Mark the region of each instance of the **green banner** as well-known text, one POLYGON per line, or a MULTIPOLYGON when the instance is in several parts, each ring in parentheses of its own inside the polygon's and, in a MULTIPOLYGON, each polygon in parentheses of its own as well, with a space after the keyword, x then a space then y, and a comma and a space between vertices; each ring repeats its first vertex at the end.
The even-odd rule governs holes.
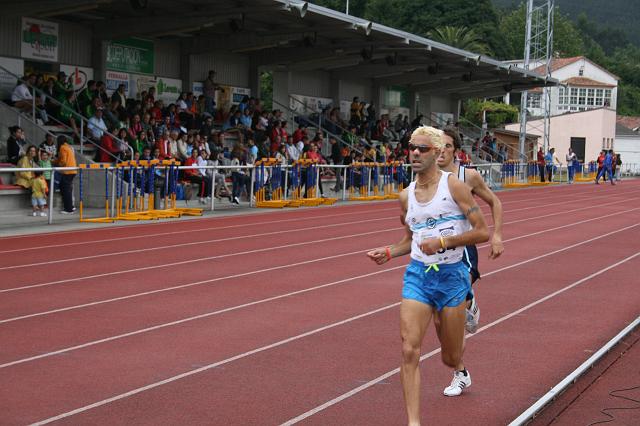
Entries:
POLYGON ((132 38, 109 41, 107 45, 106 60, 106 68, 110 70, 144 74, 154 74, 154 45, 152 41, 132 38))
POLYGON ((384 96, 385 106, 402 107, 408 108, 411 107, 409 99, 409 95, 406 87, 400 86, 388 86, 384 96))

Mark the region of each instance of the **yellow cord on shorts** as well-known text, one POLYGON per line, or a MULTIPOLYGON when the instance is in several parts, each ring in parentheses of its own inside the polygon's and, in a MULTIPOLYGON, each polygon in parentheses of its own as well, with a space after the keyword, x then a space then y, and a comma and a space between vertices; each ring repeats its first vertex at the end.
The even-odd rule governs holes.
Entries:
POLYGON ((432 269, 437 272, 439 272, 439 268, 437 264, 430 264, 426 270, 425 269, 425 273, 427 273, 432 269))

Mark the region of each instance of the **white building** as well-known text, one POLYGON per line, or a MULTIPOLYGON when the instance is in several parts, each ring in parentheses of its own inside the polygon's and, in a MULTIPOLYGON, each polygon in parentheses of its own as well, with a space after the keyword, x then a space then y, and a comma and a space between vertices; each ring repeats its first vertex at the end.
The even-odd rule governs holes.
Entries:
POLYGON ((618 117, 616 129, 615 142, 615 150, 621 157, 623 164, 623 172, 632 174, 636 174, 640 173, 640 117, 618 117))
MULTIPOLYGON (((553 116, 568 112, 575 112, 604 107, 616 109, 618 77, 583 56, 568 58, 554 58, 551 63, 551 77, 561 82, 561 86, 549 88, 551 101, 550 115, 553 116)), ((544 98, 542 88, 528 91, 527 108, 531 116, 535 117, 544 116, 544 98)), ((545 65, 539 65, 532 71, 545 75, 545 65)), ((523 67, 522 61, 512 61, 508 63, 523 67)))

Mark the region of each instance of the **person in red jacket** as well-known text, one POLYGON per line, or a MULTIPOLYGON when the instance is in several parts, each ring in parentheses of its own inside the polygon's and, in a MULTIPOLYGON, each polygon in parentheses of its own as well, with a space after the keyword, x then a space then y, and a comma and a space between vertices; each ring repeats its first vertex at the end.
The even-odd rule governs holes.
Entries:
POLYGON ((120 153, 120 150, 118 145, 113 139, 110 133, 105 132, 102 137, 100 141, 100 147, 98 155, 98 162, 111 163, 117 160, 113 157, 118 157, 120 153))
POLYGON ((545 164, 544 153, 542 147, 540 147, 538 152, 537 153, 537 162, 540 179, 541 182, 545 182, 545 164))

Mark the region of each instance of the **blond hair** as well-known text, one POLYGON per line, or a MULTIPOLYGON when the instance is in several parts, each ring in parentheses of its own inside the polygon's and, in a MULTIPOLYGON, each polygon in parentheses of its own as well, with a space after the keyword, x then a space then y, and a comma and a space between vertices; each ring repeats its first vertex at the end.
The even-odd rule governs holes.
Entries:
POLYGON ((443 131, 439 129, 429 126, 422 125, 416 128, 412 133, 410 140, 413 140, 415 136, 428 136, 431 142, 435 148, 440 150, 444 148, 443 131))

